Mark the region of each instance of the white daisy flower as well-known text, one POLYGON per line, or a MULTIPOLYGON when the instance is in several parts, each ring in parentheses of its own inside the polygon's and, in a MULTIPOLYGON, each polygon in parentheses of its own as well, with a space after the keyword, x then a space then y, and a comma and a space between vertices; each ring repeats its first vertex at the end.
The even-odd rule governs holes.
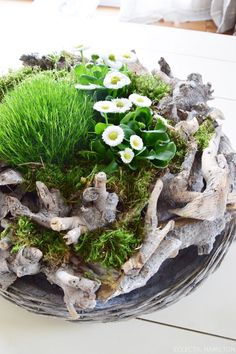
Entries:
POLYGON ((135 150, 138 150, 139 151, 143 149, 143 142, 142 138, 137 135, 131 135, 130 139, 130 143, 131 147, 135 150))
POLYGON ((83 43, 78 43, 78 44, 74 46, 74 50, 77 51, 84 51, 89 49, 91 48, 87 45, 83 43))
POLYGON ((119 72, 109 72, 105 77, 103 83, 105 87, 112 89, 119 89, 124 87, 125 86, 130 84, 131 82, 128 76, 125 75, 119 72))
POLYGON ((134 93, 129 96, 129 100, 137 106, 142 107, 150 107, 152 103, 152 102, 148 97, 139 95, 134 93))
POLYGON ((113 102, 109 101, 99 101, 94 104, 93 109, 99 112, 104 113, 114 113, 116 110, 116 108, 113 102))
POLYGON ((111 101, 115 104, 117 114, 118 113, 124 113, 129 110, 132 106, 132 102, 128 99, 124 98, 118 98, 111 101))
POLYGON ((135 53, 131 52, 128 52, 124 53, 119 56, 119 60, 123 63, 133 63, 137 61, 137 57, 135 53))
POLYGON ((122 66, 123 65, 121 61, 118 60, 115 54, 108 54, 103 56, 103 60, 107 66, 111 67, 111 68, 119 70, 122 66))
POLYGON ((76 89, 83 90, 94 90, 100 88, 102 88, 102 86, 94 84, 84 85, 80 84, 76 84, 75 87, 76 89))
POLYGON ((132 161, 134 157, 134 153, 130 148, 126 148, 125 150, 119 152, 121 159, 124 163, 128 164, 132 161))
POLYGON ((113 147, 118 145, 121 144, 124 138, 124 133, 123 129, 119 126, 111 125, 106 128, 103 133, 102 136, 103 141, 108 145, 113 147))

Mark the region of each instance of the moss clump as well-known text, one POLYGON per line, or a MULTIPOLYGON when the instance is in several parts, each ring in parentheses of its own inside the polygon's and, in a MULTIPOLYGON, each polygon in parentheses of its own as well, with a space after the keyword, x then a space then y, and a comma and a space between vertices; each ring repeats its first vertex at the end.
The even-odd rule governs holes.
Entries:
POLYGON ((22 171, 24 175, 25 183, 25 187, 27 191, 35 191, 35 182, 40 181, 46 184, 49 189, 52 188, 58 189, 67 200, 71 202, 76 201, 79 197, 82 190, 88 183, 92 182, 95 174, 98 170, 97 166, 95 165, 92 170, 87 162, 85 166, 85 161, 81 161, 80 165, 75 162, 75 165, 64 166, 62 167, 58 165, 54 164, 49 164, 38 167, 32 166, 23 167, 22 171))
POLYGON ((169 130, 168 133, 169 136, 171 140, 175 143, 176 147, 176 153, 169 166, 170 171, 173 173, 177 173, 181 171, 182 164, 188 150, 188 142, 181 137, 179 133, 178 133, 173 130, 169 130))
POLYGON ((15 71, 9 71, 9 73, 3 76, 0 76, 0 102, 2 101, 6 93, 13 89, 20 83, 27 78, 31 77, 38 73, 39 69, 37 68, 25 67, 15 71))
POLYGON ((137 75, 132 73, 131 76, 132 85, 131 86, 131 90, 132 92, 136 92, 142 95, 149 97, 152 101, 157 102, 170 93, 170 86, 163 82, 157 75, 145 74, 141 75, 137 75))
POLYGON ((13 232, 12 238, 12 242, 14 245, 11 252, 14 253, 20 250, 23 246, 36 247, 43 252, 43 257, 44 261, 52 265, 59 265, 64 262, 67 262, 69 257, 69 247, 65 243, 63 239, 63 235, 57 232, 43 228, 35 224, 31 221, 25 217, 20 217, 15 224, 13 224, 10 226, 13 232))
POLYGON ((80 241, 75 247, 77 254, 81 256, 88 262, 99 263, 106 267, 119 268, 121 267, 129 256, 133 253, 135 248, 139 245, 139 241, 135 235, 135 234, 131 232, 124 229, 114 229, 106 230, 99 234, 98 230, 88 233, 82 236, 80 241))
POLYGON ((77 90, 65 80, 56 80, 50 77, 40 74, 29 80, 25 81, 14 90, 5 96, 4 103, 0 105, 0 158, 5 161, 13 165, 18 165, 33 162, 57 163, 62 164, 72 158, 76 151, 80 150, 88 137, 88 133, 93 126, 93 112, 91 99, 83 93, 77 90))
POLYGON ((194 136, 198 144, 198 147, 199 151, 203 151, 204 149, 208 147, 210 140, 212 137, 215 131, 214 123, 211 118, 207 118, 200 126, 198 130, 195 134, 194 136))

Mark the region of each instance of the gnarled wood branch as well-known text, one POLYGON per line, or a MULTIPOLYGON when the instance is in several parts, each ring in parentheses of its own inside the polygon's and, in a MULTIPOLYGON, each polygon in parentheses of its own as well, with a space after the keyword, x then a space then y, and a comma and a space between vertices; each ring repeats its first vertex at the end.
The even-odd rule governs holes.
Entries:
POLYGON ((50 225, 53 230, 58 231, 67 230, 71 230, 65 235, 65 239, 67 239, 67 244, 77 243, 80 236, 82 234, 89 230, 94 230, 114 221, 116 217, 116 209, 118 202, 118 197, 115 193, 111 193, 107 192, 106 187, 107 178, 105 172, 100 172, 95 176, 94 187, 90 187, 86 189, 83 194, 83 201, 84 205, 80 209, 77 215, 65 218, 61 217, 56 217, 52 218, 50 225))
POLYGON ((10 266, 10 268, 17 276, 18 277, 22 277, 28 275, 36 274, 40 272, 41 267, 40 262, 43 256, 42 252, 38 249, 34 247, 23 247, 23 248, 19 250, 14 260, 10 266))
POLYGON ((45 274, 47 275, 47 279, 52 283, 56 284, 62 288, 64 292, 64 300, 68 309, 71 318, 75 320, 79 318, 79 316, 75 308, 77 306, 82 309, 90 309, 96 307, 96 292, 100 286, 100 282, 91 280, 83 277, 79 275, 75 275, 72 269, 66 268, 59 268, 56 272, 52 272, 51 269, 45 269, 45 274))
POLYGON ((130 275, 137 275, 140 271, 144 265, 155 251, 161 242, 168 233, 174 226, 174 222, 173 220, 167 223, 167 225, 162 229, 158 228, 157 207, 157 202, 163 187, 163 183, 161 179, 158 179, 153 190, 149 199, 148 206, 145 219, 145 238, 143 243, 141 247, 138 252, 127 261, 122 267, 125 274, 130 275))
POLYGON ((227 201, 229 190, 229 170, 227 162, 223 154, 218 155, 218 151, 221 135, 221 129, 218 127, 207 148, 203 150, 202 159, 202 170, 203 176, 206 182, 206 188, 204 192, 188 203, 185 207, 177 209, 172 209, 171 212, 182 217, 203 220, 214 220, 223 216, 226 210, 227 201))
POLYGON ((40 207, 40 211, 38 213, 34 213, 26 206, 21 203, 17 198, 9 196, 6 197, 6 202, 9 210, 13 216, 25 216, 29 218, 39 224, 47 228, 51 228, 50 223, 52 218, 56 216, 64 216, 68 214, 69 208, 65 204, 63 199, 59 191, 54 189, 50 191, 44 183, 37 181, 36 184, 36 188, 39 200, 40 207))

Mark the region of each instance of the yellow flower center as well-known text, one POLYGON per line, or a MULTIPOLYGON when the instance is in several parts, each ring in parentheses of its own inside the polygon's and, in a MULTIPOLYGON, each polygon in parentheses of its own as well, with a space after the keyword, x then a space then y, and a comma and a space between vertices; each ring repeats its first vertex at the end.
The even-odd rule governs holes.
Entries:
POLYGON ((124 155, 123 155, 126 160, 129 160, 131 158, 131 154, 127 152, 125 152, 124 155))
POLYGON ((111 132, 109 135, 109 139, 112 140, 116 140, 118 136, 118 133, 116 132, 111 132))
POLYGON ((139 147, 139 143, 138 139, 134 139, 133 141, 133 145, 136 147, 139 147))
POLYGON ((124 54, 123 57, 127 59, 130 59, 132 57, 128 54, 124 54))
POLYGON ((114 86, 116 84, 120 81, 121 81, 120 77, 117 76, 113 76, 111 80, 111 82, 114 86))
POLYGON ((104 110, 108 110, 109 108, 109 106, 108 105, 104 105, 100 107, 104 110))
POLYGON ((116 59, 116 58, 114 54, 110 54, 108 57, 108 58, 110 61, 114 61, 115 63, 116 59))
POLYGON ((116 105, 118 108, 123 108, 124 107, 124 103, 122 101, 118 101, 117 100, 116 105))
POLYGON ((141 102, 140 103, 144 102, 144 99, 142 97, 138 97, 137 100, 137 102, 141 102))

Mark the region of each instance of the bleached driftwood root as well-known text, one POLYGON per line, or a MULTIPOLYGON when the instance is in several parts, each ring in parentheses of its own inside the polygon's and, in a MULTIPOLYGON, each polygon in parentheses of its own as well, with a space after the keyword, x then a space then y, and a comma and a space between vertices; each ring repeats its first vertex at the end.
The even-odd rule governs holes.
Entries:
MULTIPOLYGON (((187 77, 185 81, 177 79, 164 80, 173 87, 173 91, 171 96, 165 97, 161 100, 158 106, 161 114, 167 117, 169 117, 176 122, 178 122, 181 120, 191 119, 200 114, 206 116, 211 109, 210 108, 207 103, 208 100, 212 99, 212 93, 213 93, 210 83, 204 84, 203 83, 201 74, 193 73, 187 77)), ((168 75, 165 76, 169 77, 168 75)))
POLYGON ((106 184, 107 178, 105 172, 99 172, 95 177, 95 183, 94 187, 90 187, 86 189, 83 194, 83 205, 78 214, 79 215, 64 218, 62 217, 55 217, 51 219, 50 225, 52 229, 56 231, 69 230, 64 238, 67 239, 67 244, 77 243, 80 236, 82 234, 89 230, 94 230, 107 224, 115 221, 116 215, 116 209, 118 202, 118 197, 115 193, 111 193, 107 192, 106 188, 106 184))
POLYGON ((50 222, 53 217, 58 216, 66 216, 69 212, 69 208, 65 204, 61 195, 59 191, 54 189, 50 191, 44 183, 37 181, 36 184, 36 190, 38 195, 40 210, 38 213, 34 213, 26 206, 21 203, 17 198, 9 196, 6 197, 6 202, 8 206, 8 210, 9 210, 12 216, 25 216, 29 218, 39 224, 47 228, 50 228, 50 222))
POLYGON ((195 158, 197 150, 197 145, 194 140, 189 143, 189 149, 187 154, 182 165, 181 171, 178 175, 166 174, 163 179, 164 186, 163 191, 161 198, 164 200, 169 200, 175 203, 185 203, 193 200, 200 195, 198 192, 190 191, 188 189, 188 185, 191 171, 195 158))
POLYGON ((210 142, 208 147, 203 151, 202 158, 202 170, 203 176, 206 182, 206 187, 205 191, 188 203, 185 207, 171 210, 173 213, 182 217, 203 220, 207 220, 211 221, 223 216, 226 210, 227 200, 229 192, 229 168, 225 156, 222 154, 218 154, 218 150, 221 136, 221 129, 217 128, 215 133, 210 142))
POLYGON ((23 183, 24 180, 22 176, 19 172, 8 168, 9 169, 3 170, 5 171, 0 172, 0 186, 9 185, 15 185, 23 183))
POLYGON ((0 285, 2 289, 6 289, 15 282, 16 279, 22 277, 26 275, 33 275, 39 273, 41 269, 41 265, 40 262, 43 256, 42 252, 38 249, 34 247, 24 247, 18 251, 16 255, 13 255, 10 253, 11 241, 10 237, 6 236, 0 242, 0 285))
POLYGON ((11 269, 17 276, 18 277, 22 277, 26 275, 31 275, 39 273, 41 268, 40 261, 41 260, 43 256, 42 252, 38 249, 34 247, 22 247, 18 252, 14 260, 11 265, 11 269))
POLYGON ((79 316, 75 308, 75 305, 81 309, 93 309, 96 305, 96 292, 100 286, 100 282, 91 280, 83 277, 79 275, 75 275, 72 269, 59 268, 56 272, 52 272, 51 269, 45 269, 45 273, 50 283, 56 284, 61 287, 64 293, 64 300, 69 312, 71 318, 75 320, 79 318, 79 316))
POLYGON ((144 265, 152 255, 161 242, 168 233, 174 226, 174 221, 172 220, 168 222, 166 226, 162 229, 158 228, 158 221, 156 209, 157 209, 157 202, 163 187, 163 182, 159 179, 158 179, 152 192, 149 201, 145 219, 145 239, 139 251, 126 262, 122 267, 125 274, 130 275, 137 275, 140 271, 144 265))

